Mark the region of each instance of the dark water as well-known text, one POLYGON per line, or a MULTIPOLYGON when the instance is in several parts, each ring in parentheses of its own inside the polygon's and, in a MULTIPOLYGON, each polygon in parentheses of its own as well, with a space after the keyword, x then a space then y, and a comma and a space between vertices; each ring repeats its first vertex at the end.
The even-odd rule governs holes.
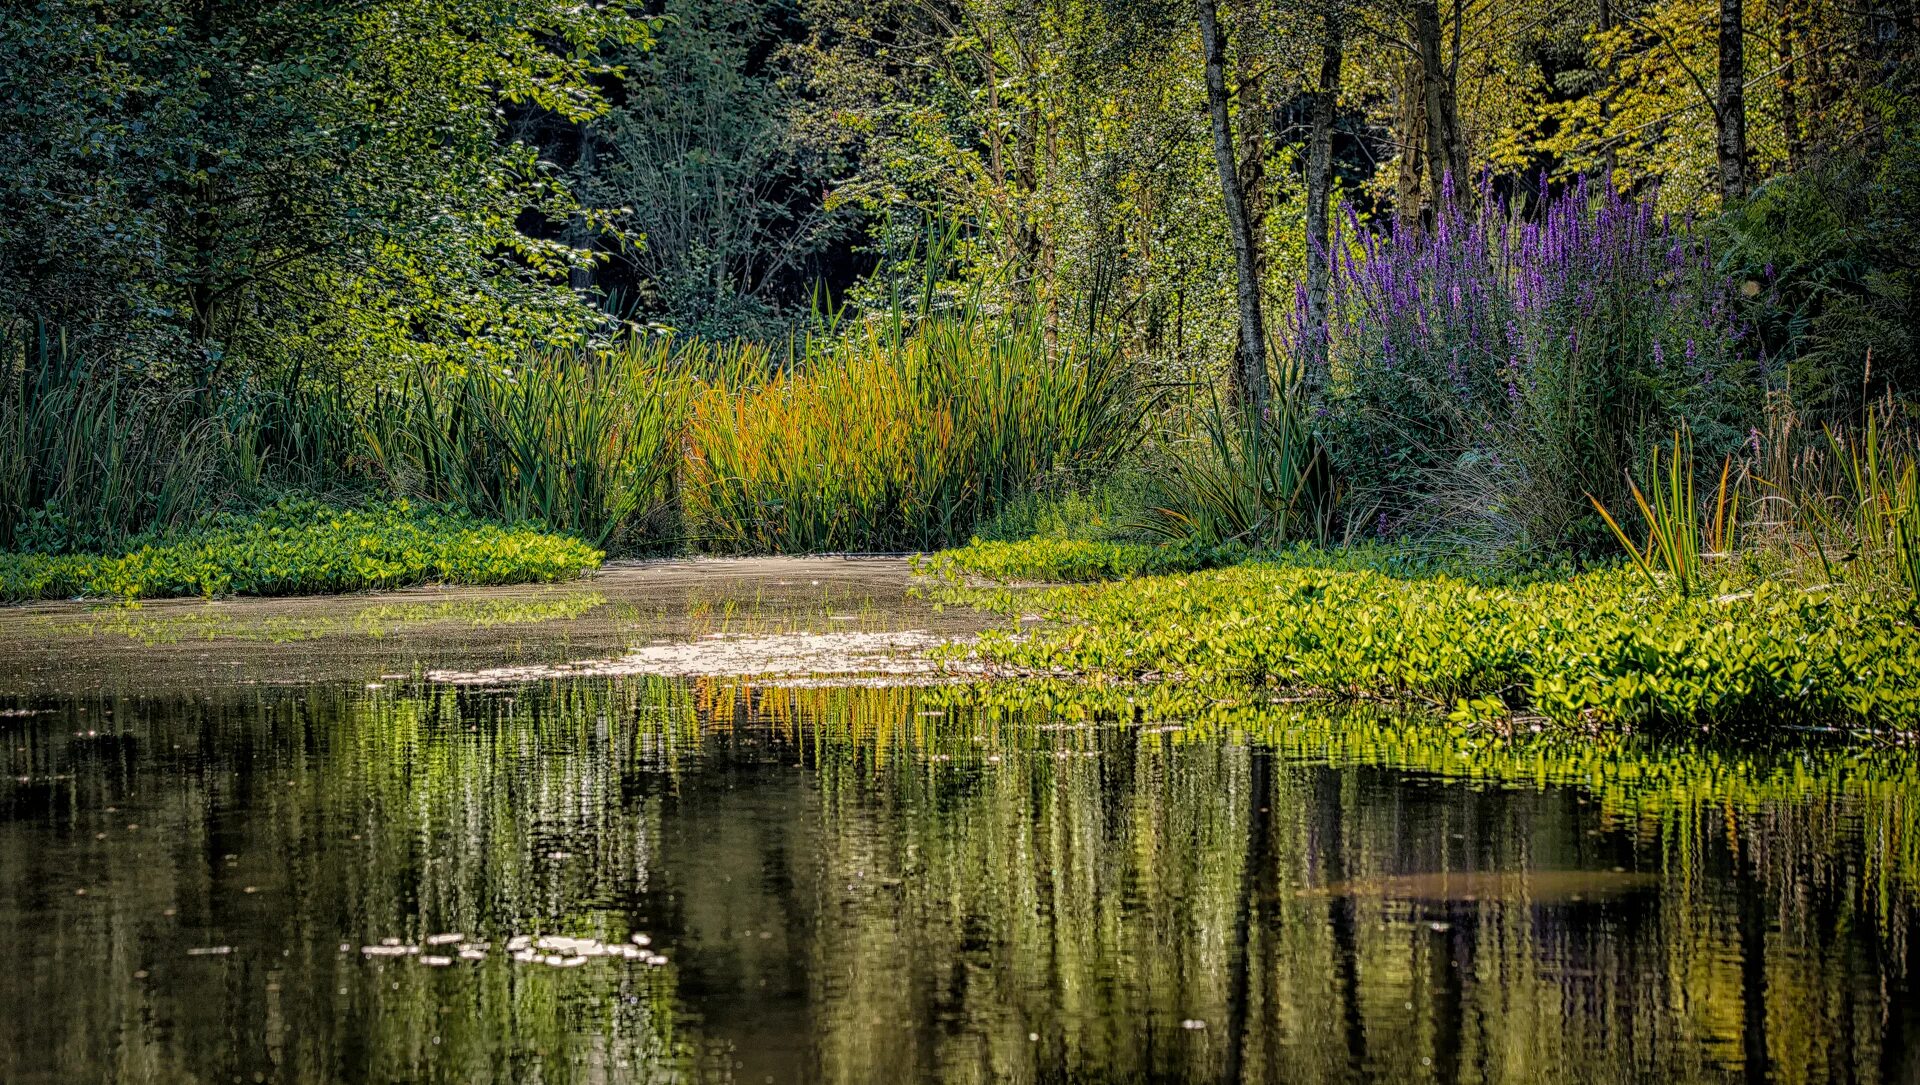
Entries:
POLYGON ((125 699, 15 701, 0 735, 0 1082, 622 1082, 633 1081, 1920 1082, 1919 776, 1906 756, 1845 751, 1734 754, 1594 744, 1479 745, 1379 718, 1282 715, 1204 730, 1088 724, 1040 713, 975 713, 908 689, 775 690, 641 680, 539 683, 511 690, 338 686, 125 699), (510 937, 556 934, 624 946, 638 932, 666 962, 595 955, 572 967, 510 957, 510 937))

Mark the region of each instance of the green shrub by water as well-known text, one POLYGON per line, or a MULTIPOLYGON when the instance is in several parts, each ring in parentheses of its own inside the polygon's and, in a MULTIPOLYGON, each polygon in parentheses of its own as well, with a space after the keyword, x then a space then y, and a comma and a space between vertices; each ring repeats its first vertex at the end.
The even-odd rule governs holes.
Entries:
POLYGON ((1836 724, 1911 727, 1920 722, 1920 633, 1906 607, 1863 595, 1811 592, 1767 582, 1688 598, 1653 589, 1633 569, 1613 568, 1510 586, 1479 584, 1443 575, 1410 576, 1349 563, 1287 558, 1192 574, 1157 576, 980 600, 1052 615, 1059 623, 1022 635, 988 633, 974 649, 983 659, 1015 671, 1122 679, 1175 678, 1244 682, 1324 695, 1410 697, 1450 708, 1462 719, 1530 714, 1563 723, 1727 729, 1836 724))
POLYGON ((488 585, 563 580, 598 567, 603 555, 582 541, 528 527, 507 527, 397 502, 360 509, 339 509, 304 501, 284 501, 250 516, 221 516, 198 530, 110 555, 0 554, 0 597, 10 601, 46 598, 98 597, 132 599, 175 596, 286 595, 396 588, 432 582, 488 585))

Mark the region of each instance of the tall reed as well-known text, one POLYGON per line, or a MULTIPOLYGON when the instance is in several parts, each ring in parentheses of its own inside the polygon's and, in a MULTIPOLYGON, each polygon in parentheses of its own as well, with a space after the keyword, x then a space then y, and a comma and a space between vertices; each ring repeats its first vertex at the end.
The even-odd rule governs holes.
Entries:
POLYGON ((1592 505, 1647 579, 1657 586, 1664 582, 1682 596, 1696 595, 1707 587, 1709 563, 1731 556, 1738 522, 1740 499, 1737 485, 1731 485, 1732 457, 1723 460, 1711 515, 1705 517, 1695 499, 1693 446, 1690 436, 1676 431, 1663 472, 1660 448, 1654 448, 1646 490, 1629 477, 1628 486, 1648 534, 1644 546, 1637 545, 1598 497, 1589 496, 1592 505))
POLYGON ((530 354, 516 367, 419 370, 390 399, 375 398, 360 432, 367 454, 379 474, 394 488, 465 508, 476 515, 509 522, 536 521, 602 546, 656 543, 664 533, 659 520, 669 512, 681 430, 692 385, 664 340, 645 336, 605 350, 546 350, 530 354))
POLYGON ((1084 346, 1052 347, 1036 313, 990 311, 974 297, 942 312, 908 315, 899 303, 868 321, 796 342, 787 363, 760 377, 734 370, 704 384, 693 400, 683 501, 688 530, 699 547, 722 552, 922 549, 962 541, 991 509, 1058 465, 1105 455, 1133 426, 1124 365, 1117 352, 1084 346))
POLYGON ((1802 520, 1832 578, 1836 573, 1832 560, 1837 557, 1843 568, 1854 575, 1895 585, 1911 598, 1920 599, 1920 460, 1909 445, 1903 446, 1888 437, 1877 414, 1871 411, 1857 441, 1827 429, 1827 442, 1840 479, 1829 493, 1811 492, 1800 495, 1802 520))
POLYGON ((258 448, 259 417, 244 399, 186 394, 124 366, 97 364, 69 350, 59 331, 37 322, 0 334, 0 548, 57 552, 107 548, 140 533, 179 527, 218 507, 225 498, 259 483, 265 467, 258 448))

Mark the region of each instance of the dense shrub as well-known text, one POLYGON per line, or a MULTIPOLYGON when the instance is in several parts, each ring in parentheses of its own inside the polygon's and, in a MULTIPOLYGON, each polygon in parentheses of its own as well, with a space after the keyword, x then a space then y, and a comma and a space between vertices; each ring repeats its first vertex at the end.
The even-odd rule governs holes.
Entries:
MULTIPOLYGON (((1600 543, 1603 531, 1585 495, 1620 501, 1627 467, 1644 461, 1644 449, 1686 424, 1704 455, 1729 451, 1746 438, 1763 378, 1743 359, 1729 288, 1699 237, 1655 216, 1651 206, 1581 185, 1560 196, 1546 195, 1533 220, 1521 221, 1507 204, 1484 193, 1473 213, 1448 200, 1430 231, 1360 232, 1337 260, 1327 373, 1318 374, 1317 422, 1348 492, 1348 513, 1384 534, 1453 534, 1491 551, 1537 551, 1600 543)), ((1292 334, 1297 347, 1310 332, 1301 317, 1292 334)))
POLYGON ((11 600, 84 596, 128 598, 235 594, 284 595, 394 588, 430 582, 501 584, 567 579, 597 567, 603 555, 581 541, 526 527, 505 527, 397 502, 358 510, 331 508, 304 501, 285 501, 251 516, 222 516, 200 530, 138 546, 115 556, 18 554, 0 556, 0 598, 11 600))
POLYGON ((1743 308, 1757 328, 1768 352, 1788 364, 1796 405, 1814 418, 1857 422, 1867 402, 1885 394, 1910 395, 1920 386, 1920 221, 1920 103, 1911 92, 1890 88, 1872 97, 1883 124, 1879 144, 1865 143, 1823 159, 1807 170, 1774 177, 1712 224, 1725 270, 1745 287, 1743 308))

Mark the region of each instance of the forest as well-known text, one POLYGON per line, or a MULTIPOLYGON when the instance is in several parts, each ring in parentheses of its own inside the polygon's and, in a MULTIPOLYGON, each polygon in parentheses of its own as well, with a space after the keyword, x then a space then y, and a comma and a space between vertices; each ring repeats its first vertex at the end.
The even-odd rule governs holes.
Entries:
POLYGON ((553 0, 36 0, 0 18, 0 483, 0 595, 10 600, 336 592, 434 582, 493 584, 575 577, 610 556, 930 552, 934 590, 985 605, 980 580, 1102 581, 1052 604, 1094 635, 1046 633, 980 649, 1022 670, 1208 676, 1430 697, 1467 720, 1518 712, 1565 720, 1744 720, 1761 711, 1875 727, 1920 716, 1920 485, 1913 433, 1920 309, 1920 4, 1891 0, 553 0), (1166 577, 1219 566, 1204 588, 1166 577))

